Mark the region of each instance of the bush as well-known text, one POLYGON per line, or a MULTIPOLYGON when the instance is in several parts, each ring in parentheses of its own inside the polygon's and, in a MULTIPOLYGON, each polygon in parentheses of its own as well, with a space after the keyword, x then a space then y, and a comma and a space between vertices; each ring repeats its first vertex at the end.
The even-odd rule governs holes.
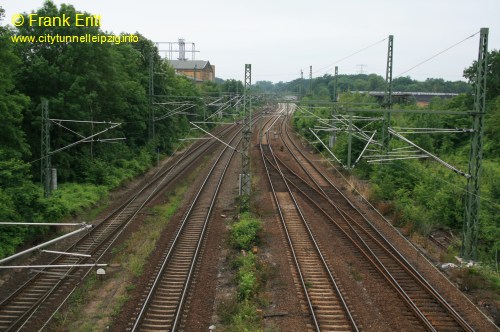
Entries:
POLYGON ((256 256, 250 252, 247 256, 240 255, 235 263, 238 268, 237 277, 237 281, 238 287, 237 291, 238 295, 238 300, 241 301, 248 300, 252 299, 257 292, 258 288, 258 284, 256 262, 256 256))
MULTIPOLYGON (((236 298, 221 304, 218 308, 218 313, 224 325, 224 331, 262 331, 259 327, 261 318, 258 314, 255 302, 257 301, 259 289, 265 282, 269 276, 268 271, 263 272, 262 265, 259 261, 257 256, 250 252, 246 253, 242 251, 232 262, 232 266, 236 270, 235 277, 237 288, 236 298)), ((240 221, 233 224, 230 233, 230 237, 233 248, 239 250, 249 250, 258 242, 258 234, 262 227, 261 221, 252 217, 250 213, 246 212, 241 214, 240 221)))
POLYGON ((262 225, 260 221, 251 217, 249 213, 244 213, 241 216, 241 220, 233 224, 230 237, 233 245, 236 249, 250 250, 257 242, 258 238, 257 236, 262 227, 262 225))
POLYGON ((107 189, 103 186, 98 186, 87 184, 79 184, 70 183, 61 185, 49 198, 42 198, 41 200, 45 206, 43 217, 45 220, 54 222, 82 211, 84 209, 90 208, 102 199, 107 193, 107 189))
POLYGON ((224 331, 232 332, 261 331, 259 327, 260 318, 257 312, 257 307, 248 301, 246 301, 239 303, 233 300, 229 300, 221 303, 217 309, 217 313, 224 325, 224 331))

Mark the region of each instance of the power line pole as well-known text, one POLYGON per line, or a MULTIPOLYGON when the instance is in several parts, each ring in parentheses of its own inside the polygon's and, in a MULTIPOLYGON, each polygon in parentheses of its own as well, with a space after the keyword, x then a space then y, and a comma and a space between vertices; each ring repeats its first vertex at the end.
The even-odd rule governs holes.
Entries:
POLYGON ((245 69, 244 92, 243 98, 244 102, 243 136, 242 145, 242 172, 240 176, 240 184, 241 206, 248 209, 249 197, 251 190, 250 163, 250 148, 252 124, 250 87, 251 85, 251 64, 245 64, 245 69))
MULTIPOLYGON (((393 57, 393 35, 389 35, 388 46, 387 60, 386 73, 386 87, 384 97, 384 107, 390 111, 392 104, 392 79, 393 57)), ((385 151, 389 151, 390 136, 389 132, 390 122, 390 112, 384 112, 384 117, 382 135, 382 139, 383 147, 385 151)))
POLYGON ((486 109, 486 88, 487 66, 488 44, 488 28, 482 28, 480 31, 480 41, 475 84, 473 131, 473 136, 471 139, 471 148, 470 152, 468 172, 470 176, 467 179, 467 190, 465 200, 465 211, 463 231, 463 238, 461 252, 462 257, 468 260, 477 260, 477 246, 479 222, 480 204, 480 193, 479 182, 481 174, 484 131, 484 120, 486 109))
POLYGON ((362 69, 368 65, 366 64, 359 64, 357 65, 359 68, 358 74, 362 75, 367 73, 362 69))
POLYGON ((154 55, 153 48, 150 53, 149 64, 149 72, 148 89, 149 99, 148 97, 149 129, 149 138, 150 140, 154 138, 155 134, 155 129, 153 104, 154 86, 154 55))
POLYGON ((312 95, 312 65, 310 66, 309 79, 309 94, 312 95))
POLYGON ((47 99, 42 99, 41 105, 42 109, 41 137, 41 182, 44 189, 44 193, 45 197, 49 197, 51 193, 51 167, 50 144, 50 129, 49 108, 47 99))
POLYGON ((348 112, 348 116, 349 120, 348 125, 348 146, 347 165, 347 169, 351 169, 352 149, 352 140, 353 128, 353 124, 352 113, 350 112, 348 112))
MULTIPOLYGON (((338 75, 338 66, 335 66, 335 73, 334 80, 333 93, 332 100, 333 98, 332 114, 331 118, 334 119, 334 114, 336 113, 336 109, 337 95, 338 75)), ((333 129, 329 138, 329 149, 333 148, 333 146, 336 140, 336 133, 333 129)), ((332 124, 333 126, 333 121, 332 124)))
POLYGON ((303 78, 303 71, 301 68, 300 73, 300 85, 299 94, 299 98, 300 100, 303 96, 303 88, 304 90, 303 83, 304 79, 303 78))
POLYGON ((338 94, 338 66, 335 66, 334 79, 334 83, 333 98, 333 102, 337 102, 338 94))

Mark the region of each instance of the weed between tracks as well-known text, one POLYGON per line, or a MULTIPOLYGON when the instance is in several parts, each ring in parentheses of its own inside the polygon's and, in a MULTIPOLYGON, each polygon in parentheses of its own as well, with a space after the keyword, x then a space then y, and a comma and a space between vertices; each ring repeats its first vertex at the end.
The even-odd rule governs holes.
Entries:
POLYGON ((111 260, 107 262, 111 267, 107 267, 105 279, 101 280, 94 274, 88 278, 84 282, 70 298, 68 308, 56 315, 51 331, 102 331, 112 324, 114 318, 119 314, 135 288, 134 279, 142 275, 149 256, 153 251, 160 236, 172 217, 179 210, 189 186, 200 169, 193 171, 174 191, 164 194, 166 203, 149 209, 148 216, 142 223, 140 228, 125 241, 111 250, 111 260))
POLYGON ((237 291, 235 297, 221 303, 217 309, 217 313, 220 318, 222 325, 223 331, 264 331, 260 307, 266 306, 266 299, 260 294, 272 273, 271 269, 259 259, 257 253, 260 240, 258 235, 262 228, 262 222, 247 212, 243 212, 238 220, 231 225, 230 236, 230 242, 234 251, 232 255, 231 264, 232 269, 235 270, 235 280, 237 291))

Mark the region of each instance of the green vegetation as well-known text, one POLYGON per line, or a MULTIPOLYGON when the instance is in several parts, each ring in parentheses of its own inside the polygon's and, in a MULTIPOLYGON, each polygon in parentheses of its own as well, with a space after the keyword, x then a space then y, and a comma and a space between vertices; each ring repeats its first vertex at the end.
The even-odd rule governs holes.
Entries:
POLYGON ((112 250, 111 266, 119 265, 118 269, 111 267, 107 268, 107 274, 102 281, 95 274, 86 279, 82 287, 78 288, 69 300, 71 305, 68 310, 58 313, 54 324, 72 331, 85 331, 104 330, 121 311, 125 303, 130 299, 130 295, 135 288, 134 280, 142 275, 145 266, 159 239, 161 234, 181 205, 189 188, 188 184, 198 172, 194 171, 185 181, 173 191, 164 195, 168 203, 151 208, 150 213, 140 228, 135 232, 124 242, 112 250), (91 309, 97 305, 100 310, 91 309))
MULTIPOLYGON (((276 84, 266 81, 257 81, 253 87, 256 92, 261 92, 299 95, 301 97, 312 97, 316 100, 320 99, 325 100, 332 100, 334 95, 334 75, 326 74, 321 77, 314 78, 311 83, 308 79, 298 79, 288 82, 280 82, 276 84), (308 89, 311 85, 311 91, 308 89)), ((469 86, 466 82, 460 81, 445 81, 442 79, 429 78, 424 81, 415 81, 408 76, 393 79, 393 91, 408 92, 430 92, 453 93, 467 93, 471 91, 469 86)), ((382 76, 374 74, 360 74, 352 75, 340 74, 337 78, 337 89, 338 93, 346 92, 369 91, 385 91, 385 80, 382 76)))
POLYGON ((237 278, 238 290, 237 295, 239 301, 251 300, 255 295, 257 291, 258 287, 257 276, 257 258, 254 254, 250 252, 245 256, 242 255, 237 258, 235 262, 235 267, 237 270, 237 278))
POLYGON ((259 332, 264 330, 260 326, 261 318, 257 313, 257 306, 249 302, 238 302, 235 300, 224 302, 219 306, 218 311, 219 316, 223 325, 224 331, 233 332, 259 332))
POLYGON ((147 218, 144 222, 141 230, 132 234, 126 242, 126 248, 123 248, 117 258, 117 259, 124 267, 128 271, 135 277, 140 276, 147 261, 147 257, 152 253, 160 236, 162 231, 172 217, 181 205, 188 187, 187 181, 183 181, 185 182, 175 191, 167 194, 168 200, 168 204, 153 207, 151 210, 152 216, 147 218))
POLYGON ((261 304, 261 300, 258 295, 268 278, 266 269, 259 259, 257 255, 250 251, 259 241, 258 234, 262 227, 262 222, 254 217, 248 212, 241 213, 240 220, 231 225, 230 236, 231 244, 235 251, 239 251, 232 260, 232 265, 235 270, 235 280, 237 288, 236 298, 230 300, 219 305, 218 310, 218 314, 223 325, 224 331, 262 331, 261 324, 261 317, 259 314, 258 309, 261 304))
MULTIPOLYGON (((383 164, 370 164, 362 162, 355 166, 354 174, 363 179, 369 179, 371 183, 371 191, 368 195, 376 202, 391 202, 387 211, 398 225, 412 232, 417 232, 425 236, 435 229, 449 229, 458 233, 462 231, 466 182, 465 178, 454 173, 432 160, 398 160, 383 164)), ((500 52, 494 50, 489 53, 489 67, 487 87, 487 115, 485 121, 485 133, 483 157, 483 174, 481 186, 481 198, 479 252, 479 257, 483 265, 488 265, 498 272, 498 253, 500 249, 500 142, 498 127, 500 123, 500 52)), ((455 133, 426 135, 406 134, 405 136, 427 150, 467 173, 471 134, 455 133)), ((391 121, 391 127, 448 128, 472 128, 471 119, 466 116, 411 114, 393 114, 391 121)), ((431 110, 448 110, 461 111, 473 109, 473 96, 467 92, 454 98, 445 100, 433 99, 427 108, 431 110)), ((303 117, 310 114, 306 111, 299 111, 294 114, 292 124, 299 133, 311 141, 313 137, 307 129, 318 125, 313 117, 303 117)), ((372 97, 357 93, 341 93, 340 101, 366 104, 355 108, 380 108, 372 97)), ((347 157, 347 134, 338 133, 333 150, 335 154, 345 165, 347 157)), ((353 161, 358 157, 366 142, 354 138, 352 148, 353 161)), ((381 133, 381 121, 365 126, 364 130, 381 133)), ((475 71, 475 63, 464 71, 464 76, 472 83, 475 71)), ((323 118, 329 117, 331 110, 314 108, 314 113, 323 118)), ((393 138, 391 144, 392 149, 404 146, 397 138, 393 138)), ((414 105, 393 105, 398 109, 414 109, 419 106, 414 105)), ((329 132, 317 132, 325 143, 328 139, 329 132)), ((455 246, 450 256, 457 255, 459 246, 455 246)), ((315 94, 304 98, 317 99, 321 97, 315 94)), ((318 151, 325 151, 321 145, 315 144, 318 151)), ((469 88, 464 91, 473 90, 469 88)))
MULTIPOLYGON (((189 122, 212 115, 218 108, 204 105, 200 97, 242 93, 244 87, 240 81, 231 80, 220 83, 206 82, 199 84, 176 74, 166 61, 162 60, 154 43, 138 33, 138 43, 53 43, 13 43, 10 37, 17 35, 31 36, 50 35, 107 35, 98 27, 32 27, 28 25, 12 28, 4 24, 4 10, 0 8, 0 119, 0 221, 57 222, 96 204, 105 198, 109 191, 149 168, 156 162, 158 152, 161 158, 170 154, 179 146, 179 138, 191 135, 189 122), (118 141, 88 141, 53 154, 51 158, 52 167, 57 168, 60 189, 50 198, 45 198, 40 184, 41 170, 41 99, 47 99, 49 103, 49 118, 54 119, 115 122, 121 125, 94 138, 97 139, 126 138, 118 141), (154 62, 154 90, 156 95, 172 96, 167 100, 155 97, 153 103, 162 102, 191 101, 193 105, 188 114, 179 114, 155 120, 155 137, 149 138, 149 68, 151 54, 154 62)), ((91 124, 87 122, 50 123, 50 149, 55 151, 81 139, 107 129, 107 124, 91 124)), ((46 228, 1 227, 0 232, 0 258, 12 254, 19 245, 37 241, 50 230, 46 228)), ((47 0, 42 7, 33 11, 40 16, 73 16, 77 13, 91 17, 91 13, 82 13, 69 4, 57 5, 47 0)), ((170 106, 152 105, 157 119, 172 110, 170 106)))
POLYGON ((231 232, 231 238, 232 244, 235 249, 251 250, 253 246, 257 244, 258 237, 257 235, 262 227, 261 222, 257 219, 251 216, 251 214, 247 212, 241 213, 241 219, 236 223, 232 225, 231 232))

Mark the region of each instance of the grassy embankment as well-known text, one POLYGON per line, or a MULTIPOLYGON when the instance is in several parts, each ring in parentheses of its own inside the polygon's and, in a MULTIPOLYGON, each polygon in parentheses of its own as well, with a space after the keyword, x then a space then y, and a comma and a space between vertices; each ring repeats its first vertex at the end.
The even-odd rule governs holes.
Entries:
POLYGON ((57 315, 54 326, 56 330, 67 330, 84 332, 88 331, 103 330, 113 324, 113 320, 121 311, 124 305, 129 299, 136 286, 135 282, 143 273, 148 258, 156 247, 162 232, 182 205, 190 185, 200 170, 201 166, 183 180, 181 184, 173 191, 165 194, 165 204, 149 208, 148 215, 137 230, 126 240, 112 250, 111 260, 107 262, 111 267, 107 269, 107 275, 101 280, 94 274, 90 276, 78 290, 70 297, 68 309, 57 315))

